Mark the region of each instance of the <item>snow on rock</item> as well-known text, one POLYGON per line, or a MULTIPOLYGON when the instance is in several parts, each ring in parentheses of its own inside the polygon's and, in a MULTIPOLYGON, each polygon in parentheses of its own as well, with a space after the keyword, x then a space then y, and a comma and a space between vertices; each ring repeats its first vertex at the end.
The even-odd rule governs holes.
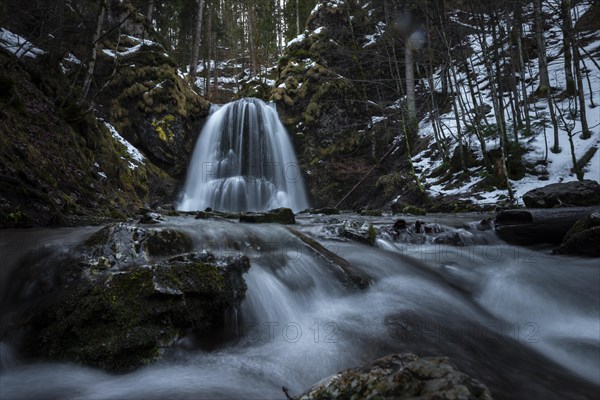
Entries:
POLYGON ((24 38, 7 30, 3 28, 0 28, 0 47, 3 48, 18 57, 26 57, 35 58, 39 55, 45 54, 45 51, 38 48, 24 38))
POLYGON ((153 41, 145 39, 141 39, 133 36, 127 35, 122 35, 128 38, 132 41, 137 44, 122 51, 113 50, 107 49, 103 49, 102 52, 106 55, 112 58, 123 57, 136 52, 140 50, 144 46, 160 46, 159 44, 153 41))
POLYGON ((145 157, 141 154, 137 148, 135 147, 119 134, 115 127, 106 121, 103 121, 104 124, 108 129, 114 138, 122 144, 131 158, 135 163, 129 160, 129 169, 136 169, 140 164, 144 164, 145 157))

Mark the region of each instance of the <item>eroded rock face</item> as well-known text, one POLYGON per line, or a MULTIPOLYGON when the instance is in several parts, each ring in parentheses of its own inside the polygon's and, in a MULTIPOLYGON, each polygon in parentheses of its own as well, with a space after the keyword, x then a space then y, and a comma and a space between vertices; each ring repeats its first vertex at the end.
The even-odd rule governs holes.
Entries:
POLYGON ((420 358, 411 354, 395 354, 378 359, 371 363, 359 368, 348 369, 332 376, 318 383, 300 396, 298 400, 335 399, 364 399, 371 398, 394 399, 485 399, 492 399, 490 392, 485 385, 456 369, 449 363, 447 358, 439 357, 426 357, 420 358))
POLYGON ((245 295, 246 285, 242 276, 251 265, 246 257, 217 258, 205 251, 192 253, 192 240, 182 232, 172 229, 151 229, 122 224, 116 224, 102 229, 68 255, 48 254, 41 262, 31 264, 27 277, 11 295, 26 306, 15 313, 10 321, 24 333, 19 347, 23 354, 30 357, 73 361, 113 371, 127 371, 159 359, 166 348, 172 346, 180 337, 187 336, 200 340, 208 336, 213 337, 218 330, 224 328, 226 311, 240 304, 245 295))
POLYGON ((591 206, 600 204, 600 185, 597 181, 589 180, 552 184, 529 191, 523 195, 523 201, 528 208, 547 208, 567 206, 591 206))

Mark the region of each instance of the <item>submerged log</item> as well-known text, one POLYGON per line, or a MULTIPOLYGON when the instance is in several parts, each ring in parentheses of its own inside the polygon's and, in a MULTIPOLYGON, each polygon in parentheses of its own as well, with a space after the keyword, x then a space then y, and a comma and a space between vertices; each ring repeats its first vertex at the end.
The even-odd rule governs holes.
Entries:
POLYGON ((544 243, 549 244, 560 244, 568 231, 579 219, 583 218, 592 213, 600 211, 600 207, 570 207, 566 208, 512 209, 500 211, 497 215, 495 221, 495 230, 498 236, 503 240, 512 244, 527 245, 540 244, 544 243))

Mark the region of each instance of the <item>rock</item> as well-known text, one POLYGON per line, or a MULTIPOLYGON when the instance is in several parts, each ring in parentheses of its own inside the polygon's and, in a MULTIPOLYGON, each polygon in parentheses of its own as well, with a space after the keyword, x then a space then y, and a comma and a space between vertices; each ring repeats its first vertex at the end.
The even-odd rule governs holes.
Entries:
POLYGON ((407 227, 406 221, 403 219, 399 219, 394 223, 393 228, 396 232, 398 232, 406 229, 407 227))
POLYGON ((148 230, 119 224, 103 229, 69 255, 47 254, 37 263, 29 263, 28 280, 17 284, 19 289, 12 292, 12 296, 27 306, 16 311, 11 321, 14 327, 22 329, 21 353, 27 357, 72 361, 116 372, 128 371, 160 359, 165 350, 183 336, 188 336, 200 341, 207 338, 213 340, 224 327, 226 313, 239 305, 244 297, 246 286, 242 275, 250 268, 249 260, 245 256, 239 257, 216 258, 206 251, 179 255, 152 264, 148 263, 144 248, 139 242, 153 238, 172 238, 172 230, 148 230), (112 250, 107 250, 119 240, 123 242, 112 250))
POLYGON ((144 214, 144 216, 140 219, 139 223, 146 224, 157 224, 165 220, 163 216, 158 213, 154 212, 148 212, 144 214))
POLYGON ((104 227, 94 234, 84 242, 81 253, 85 259, 91 262, 102 257, 106 258, 110 265, 123 265, 148 263, 151 257, 164 257, 191 252, 193 247, 192 239, 183 232, 172 229, 152 229, 144 227, 138 227, 125 223, 119 223, 104 227))
POLYGON ((420 215, 426 215, 426 210, 415 206, 409 205, 405 207, 404 207, 402 211, 403 214, 420 215))
POLYGON ((313 214, 335 215, 339 215, 340 214, 340 210, 337 208, 322 208, 318 209, 314 209, 310 210, 310 213, 313 214))
POLYGON ((330 238, 344 238, 360 242, 372 246, 374 245, 377 237, 377 232, 373 225, 365 221, 345 220, 340 223, 330 225, 323 228, 323 237, 330 238))
POLYGON ((271 210, 266 213, 244 213, 239 216, 239 222, 256 223, 270 223, 291 224, 295 224, 295 218, 294 214, 292 210, 288 208, 280 208, 271 210))
POLYGON ((164 256, 180 254, 191 251, 193 246, 193 243, 191 238, 182 232, 171 229, 151 230, 143 244, 144 248, 149 256, 164 256))
POLYGON ((374 216, 378 217, 382 216, 382 211, 380 210, 362 210, 360 213, 361 216, 374 216))
POLYGON ((576 206, 589 206, 600 205, 600 185, 597 181, 589 180, 575 181, 563 183, 556 183, 532 190, 523 195, 523 200, 527 208, 547 208, 567 206, 573 207, 576 206))
POLYGON ((360 368, 354 368, 343 371, 321 381, 300 396, 297 400, 336 399, 366 399, 370 398, 393 399, 492 399, 490 392, 484 384, 459 371, 450 364, 447 358, 441 357, 426 357, 420 358, 411 354, 394 354, 376 360, 360 368))
POLYGON ((581 219, 575 223, 565 236, 560 246, 553 250, 553 254, 574 255, 596 257, 600 257, 600 212, 595 212, 586 217, 581 219))

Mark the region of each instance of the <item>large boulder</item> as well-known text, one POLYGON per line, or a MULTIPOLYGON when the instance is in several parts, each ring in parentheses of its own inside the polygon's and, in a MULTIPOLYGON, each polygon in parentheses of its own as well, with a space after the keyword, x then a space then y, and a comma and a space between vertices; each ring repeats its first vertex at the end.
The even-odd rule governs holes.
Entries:
POLYGON ((575 181, 563 183, 556 183, 532 190, 523 195, 523 200, 527 208, 547 208, 567 206, 587 206, 600 205, 600 185, 597 181, 589 180, 575 181))
POLYGON ((412 354, 394 354, 379 359, 360 368, 354 368, 343 371, 328 378, 318 383, 300 396, 298 400, 369 398, 398 399, 492 399, 490 392, 485 385, 456 369, 449 363, 447 358, 437 357, 426 357, 420 358, 412 354))
POLYGON ((224 329, 228 312, 239 306, 245 294, 246 286, 242 276, 251 265, 246 257, 217 258, 208 252, 191 252, 191 241, 184 233, 171 229, 150 229, 121 224, 104 228, 71 252, 47 254, 38 262, 27 261, 28 271, 19 275, 28 277, 14 284, 9 301, 25 305, 15 311, 10 319, 11 330, 16 329, 22 338, 18 346, 25 357, 72 361, 117 372, 127 371, 159 359, 167 348, 184 336, 201 343, 206 338, 219 337, 218 332, 224 329))
POLYGON ((553 254, 562 254, 586 256, 596 257, 600 257, 600 212, 595 212, 586 217, 581 219, 575 223, 565 236, 560 246, 553 250, 553 254))
POLYGON ((273 209, 264 213, 252 213, 252 212, 240 214, 239 221, 249 223, 270 223, 291 224, 295 224, 295 216, 293 212, 290 208, 276 208, 278 209, 273 209))

